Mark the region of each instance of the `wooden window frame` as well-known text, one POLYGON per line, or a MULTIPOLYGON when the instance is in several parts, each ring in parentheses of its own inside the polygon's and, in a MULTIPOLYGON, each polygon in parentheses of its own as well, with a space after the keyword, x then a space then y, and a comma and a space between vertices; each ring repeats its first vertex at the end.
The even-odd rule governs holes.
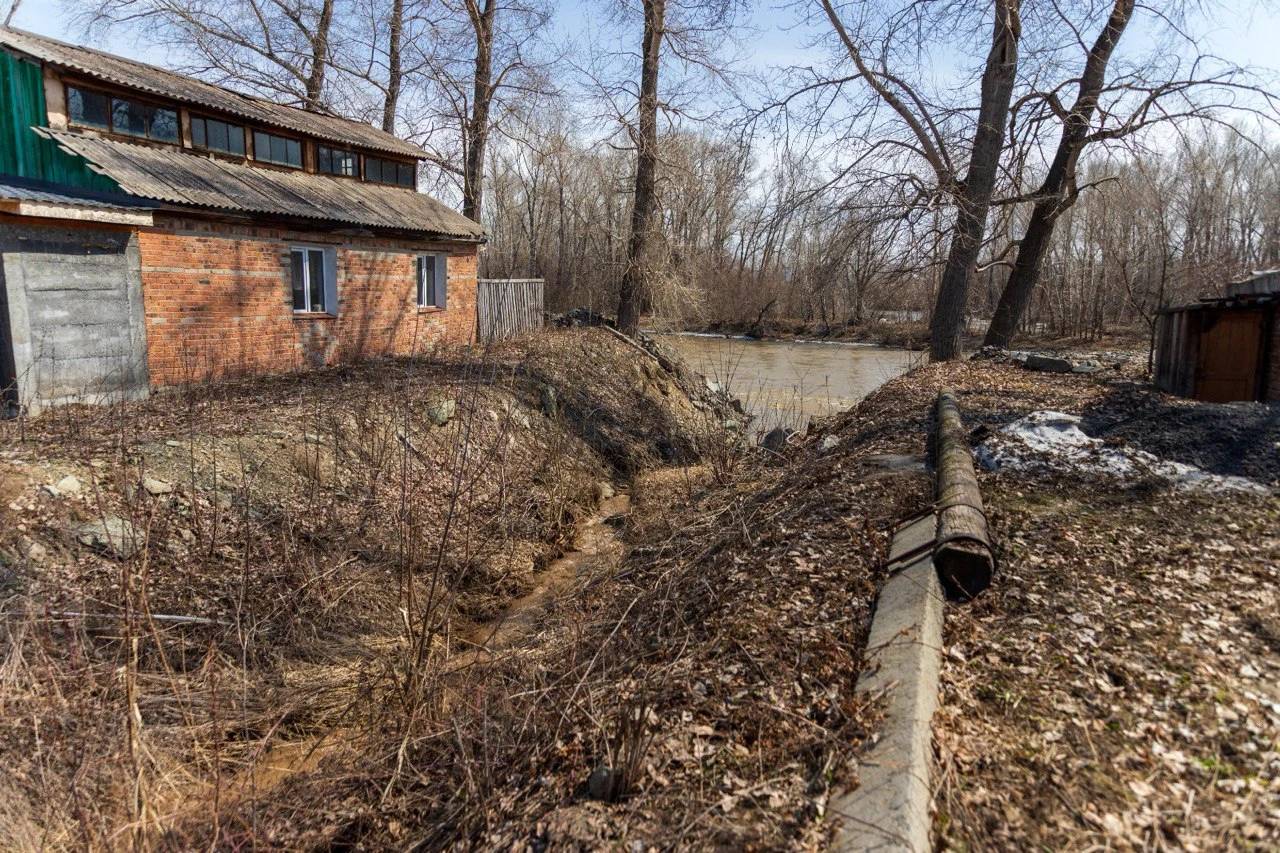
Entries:
POLYGON ((362 179, 362 155, 354 149, 340 147, 331 143, 317 141, 315 148, 315 173, 331 177, 358 181, 362 179), (354 174, 349 175, 331 171, 325 171, 321 166, 321 149, 328 149, 331 153, 341 153, 350 155, 354 158, 355 166, 354 174))
POLYGON ((166 145, 183 146, 184 138, 181 106, 167 104, 147 98, 138 98, 129 93, 125 93, 93 85, 84 85, 78 82, 63 80, 63 96, 68 127, 94 131, 100 133, 105 133, 118 138, 136 141, 141 140, 166 145), (115 130, 113 114, 113 100, 129 101, 153 109, 162 109, 174 113, 177 127, 177 140, 154 139, 150 134, 150 120, 147 121, 147 133, 142 135, 115 130), (75 121, 71 114, 71 89, 103 96, 108 100, 106 112, 107 126, 103 127, 75 121))
MULTIPOLYGON (((289 135, 270 130, 254 127, 250 127, 247 134, 255 138, 251 147, 252 153, 251 158, 254 162, 294 170, 305 170, 307 157, 307 138, 289 135), (259 151, 256 137, 259 134, 299 143, 299 165, 262 158, 259 151)), ((246 146, 247 151, 251 146, 246 146)))
POLYGON ((207 145, 208 131, 206 126, 205 133, 206 145, 200 145, 195 142, 195 135, 194 128, 191 133, 191 150, 198 151, 239 160, 250 160, 251 146, 251 132, 247 125, 204 113, 189 111, 188 120, 193 127, 195 121, 214 121, 228 126, 241 128, 243 135, 244 152, 240 154, 215 148, 211 148, 207 145))
POLYGON ((366 182, 381 185, 398 187, 415 191, 417 190, 417 161, 411 163, 382 156, 364 153, 361 157, 361 177, 366 182), (408 166, 411 170, 411 184, 400 183, 398 179, 395 181, 375 180, 368 177, 368 164, 369 160, 376 160, 382 163, 394 164, 397 168, 397 173, 400 166, 408 166))

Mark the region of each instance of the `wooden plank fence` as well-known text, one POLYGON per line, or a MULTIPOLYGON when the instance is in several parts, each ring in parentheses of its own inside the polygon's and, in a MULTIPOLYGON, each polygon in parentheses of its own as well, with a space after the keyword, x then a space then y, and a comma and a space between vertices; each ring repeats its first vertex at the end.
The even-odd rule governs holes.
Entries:
POLYGON ((480 342, 484 343, 537 332, 544 324, 544 279, 479 279, 478 283, 477 304, 477 335, 480 342))

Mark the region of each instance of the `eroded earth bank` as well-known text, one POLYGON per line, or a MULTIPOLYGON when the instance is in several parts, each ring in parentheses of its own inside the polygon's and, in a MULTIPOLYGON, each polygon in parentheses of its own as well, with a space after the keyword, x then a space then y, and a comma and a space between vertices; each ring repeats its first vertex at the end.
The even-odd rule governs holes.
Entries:
POLYGON ((858 406, 769 451, 743 441, 744 418, 695 375, 598 329, 575 329, 476 353, 183 389, 114 409, 65 408, 34 421, 5 423, 0 490, 4 646, 0 682, 0 834, 12 847, 553 848, 824 848, 839 817, 827 804, 858 781, 859 746, 875 735, 879 710, 853 697, 891 523, 931 501, 933 483, 925 465, 933 395, 945 384, 956 389, 986 469, 981 476, 1003 552, 995 585, 978 601, 949 608, 942 708, 934 726, 942 777, 935 806, 941 843, 970 848, 1274 845, 1280 837, 1276 742, 1278 717, 1276 424, 1264 410, 1174 403, 1140 384, 1138 363, 1088 375, 1046 375, 991 361, 925 368, 888 383, 858 406))

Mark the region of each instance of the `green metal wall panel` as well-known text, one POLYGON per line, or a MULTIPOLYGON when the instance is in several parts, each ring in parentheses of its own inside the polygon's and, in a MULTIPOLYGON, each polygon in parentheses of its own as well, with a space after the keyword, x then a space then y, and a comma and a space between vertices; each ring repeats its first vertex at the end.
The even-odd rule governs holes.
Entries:
POLYGON ((54 142, 35 133, 31 128, 48 126, 42 69, 38 65, 0 50, 0 174, 45 181, 88 190, 119 192, 120 188, 116 182, 91 170, 83 159, 66 153, 54 142))

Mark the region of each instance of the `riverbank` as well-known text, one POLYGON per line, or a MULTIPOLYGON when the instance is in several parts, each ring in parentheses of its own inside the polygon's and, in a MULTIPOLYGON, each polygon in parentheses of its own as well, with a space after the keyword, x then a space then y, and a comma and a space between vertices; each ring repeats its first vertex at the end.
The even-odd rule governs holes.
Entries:
MULTIPOLYGON (((861 324, 832 324, 794 320, 767 319, 757 323, 746 321, 714 321, 693 323, 669 332, 673 334, 685 333, 702 334, 763 340, 861 343, 874 346, 895 347, 921 351, 928 350, 929 331, 927 323, 877 320, 861 324)), ((1097 351, 1122 351, 1135 352, 1150 348, 1150 335, 1148 329, 1116 329, 1102 336, 1086 339, 1045 334, 1030 337, 1023 335, 1014 340, 1014 349, 1029 349, 1045 353, 1063 353, 1097 351)), ((967 353, 981 350, 983 334, 964 334, 963 347, 967 353)))
POLYGON ((990 590, 973 603, 948 608, 941 707, 934 724, 942 776, 937 803, 937 831, 948 846, 964 849, 1090 848, 1263 849, 1280 843, 1280 561, 1280 454, 1280 414, 1262 405, 1213 405, 1164 397, 1140 382, 1140 363, 1089 376, 1045 374, 987 361, 933 366, 896 381, 875 396, 894 411, 925 413, 938 386, 955 387, 980 457, 1001 466, 979 476, 1000 550, 1000 569, 990 590), (1018 424, 1019 420, 1046 410, 1080 417, 1043 416, 1018 424))

